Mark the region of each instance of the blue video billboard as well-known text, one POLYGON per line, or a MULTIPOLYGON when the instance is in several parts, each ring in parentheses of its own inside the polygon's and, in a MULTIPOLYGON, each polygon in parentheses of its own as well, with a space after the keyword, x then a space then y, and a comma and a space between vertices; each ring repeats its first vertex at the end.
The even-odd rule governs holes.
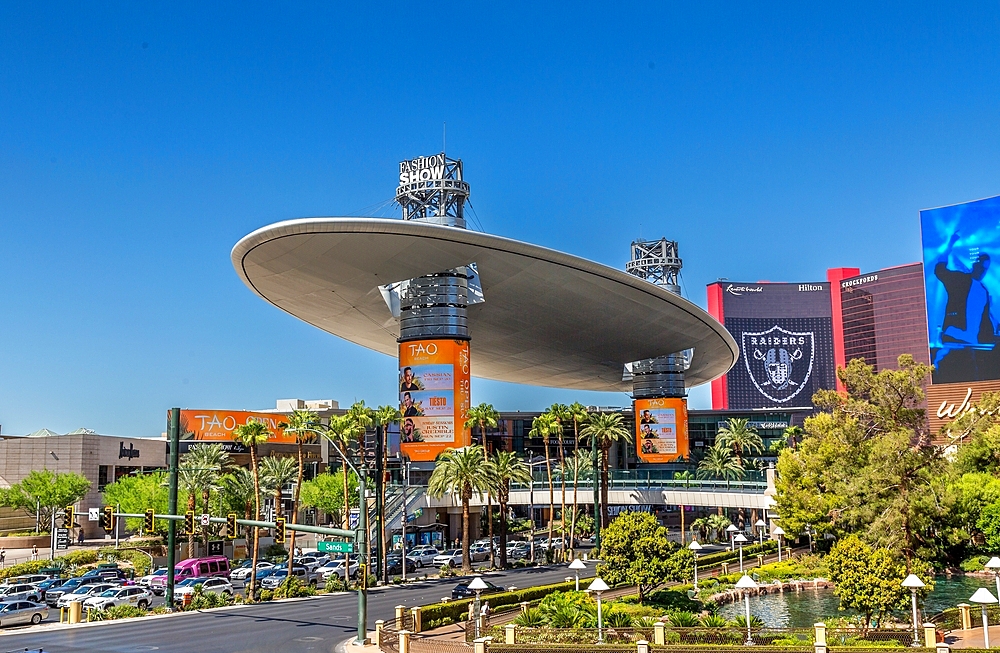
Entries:
POLYGON ((920 211, 930 354, 934 366, 933 383, 953 383, 1000 379, 1000 196, 951 206, 920 211))

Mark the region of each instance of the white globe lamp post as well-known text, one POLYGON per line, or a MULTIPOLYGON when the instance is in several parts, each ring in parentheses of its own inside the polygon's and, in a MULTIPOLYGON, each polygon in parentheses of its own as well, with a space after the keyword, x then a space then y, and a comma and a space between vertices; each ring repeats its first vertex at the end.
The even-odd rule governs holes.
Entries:
POLYGON ((694 558, 694 570, 693 585, 696 592, 698 591, 698 568, 697 568, 699 552, 703 549, 703 546, 698 543, 697 540, 693 540, 687 547, 693 552, 694 558))
POLYGON ((997 599, 985 588, 979 588, 969 600, 972 602, 981 604, 981 610, 983 627, 984 643, 984 648, 990 648, 989 639, 987 613, 986 605, 997 603, 997 599))
POLYGON ((751 634, 751 620, 749 600, 750 590, 758 589, 758 584, 749 576, 744 574, 736 584, 734 588, 742 590, 744 596, 746 625, 747 631, 747 637, 745 645, 750 646, 754 645, 751 634))
POLYGON ((902 582, 902 586, 911 591, 912 605, 912 615, 914 638, 912 646, 916 647, 920 647, 919 634, 917 600, 917 591, 926 585, 915 574, 909 574, 902 582))
POLYGON ((733 539, 734 543, 739 545, 739 566, 741 574, 744 570, 743 563, 743 545, 749 540, 741 533, 737 533, 733 539))
POLYGON ((579 591, 580 587, 579 580, 579 574, 580 570, 586 569, 586 566, 581 559, 577 558, 572 561, 569 565, 569 569, 573 570, 575 575, 575 590, 579 591))
POLYGON ((734 535, 739 529, 735 525, 731 524, 726 528, 727 536, 730 540, 731 546, 731 551, 734 550, 735 546, 732 540, 734 535))
POLYGON ((763 545, 763 538, 764 530, 767 526, 766 522, 762 519, 758 519, 755 525, 758 530, 759 540, 759 544, 763 545))
POLYGON ((779 526, 773 530, 774 535, 777 536, 778 542, 778 562, 781 562, 782 558, 781 551, 782 537, 785 533, 783 529, 779 526))
POLYGON ((610 589, 610 587, 600 578, 598 576, 591 584, 588 589, 590 591, 596 593, 597 597, 598 634, 598 642, 603 644, 603 627, 602 604, 601 593, 610 589))
POLYGON ((994 574, 997 591, 997 596, 1000 597, 1000 557, 993 556, 984 566, 986 569, 992 571, 994 574))
POLYGON ((481 576, 478 575, 469 583, 468 588, 474 590, 476 597, 474 607, 475 615, 475 619, 474 623, 475 627, 475 638, 479 640, 480 634, 481 612, 481 591, 488 588, 487 584, 483 580, 481 576))

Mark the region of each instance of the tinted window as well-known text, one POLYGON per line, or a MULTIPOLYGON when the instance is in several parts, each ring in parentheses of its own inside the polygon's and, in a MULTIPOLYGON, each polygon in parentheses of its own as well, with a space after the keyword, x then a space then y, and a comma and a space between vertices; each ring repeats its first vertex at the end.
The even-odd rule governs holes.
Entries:
POLYGON ((229 567, 227 559, 224 559, 219 562, 219 567, 220 571, 228 571, 229 567))
POLYGON ((213 561, 208 563, 209 572, 212 573, 216 573, 219 571, 218 562, 213 561))
POLYGON ((199 573, 201 574, 205 574, 209 573, 209 568, 208 564, 203 562, 204 563, 199 563, 199 573))

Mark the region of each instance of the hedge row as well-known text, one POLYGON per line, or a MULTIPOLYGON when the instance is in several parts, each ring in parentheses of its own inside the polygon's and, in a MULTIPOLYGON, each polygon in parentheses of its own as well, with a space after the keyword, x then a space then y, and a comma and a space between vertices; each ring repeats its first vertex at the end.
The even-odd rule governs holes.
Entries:
MULTIPOLYGON (((568 581, 555 584, 487 595, 483 597, 490 604, 490 610, 494 612, 517 606, 521 603, 539 601, 550 593, 557 591, 567 591, 575 589, 575 581, 568 581)), ((421 614, 424 627, 429 628, 464 620, 467 614, 469 601, 464 599, 423 606, 421 614)))
POLYGON ((4 580, 10 577, 28 574, 38 573, 42 569, 52 567, 59 567, 64 570, 71 567, 95 563, 98 559, 97 552, 93 550, 81 550, 68 553, 53 560, 44 559, 19 563, 0 570, 0 580, 4 580))
MULTIPOLYGON (((740 553, 738 547, 733 551, 726 551, 700 556, 698 560, 699 568, 715 565, 739 559, 740 553)), ((766 541, 762 544, 754 544, 743 547, 743 555, 745 560, 749 556, 754 556, 757 554, 767 554, 777 550, 777 542, 773 541, 766 541)))

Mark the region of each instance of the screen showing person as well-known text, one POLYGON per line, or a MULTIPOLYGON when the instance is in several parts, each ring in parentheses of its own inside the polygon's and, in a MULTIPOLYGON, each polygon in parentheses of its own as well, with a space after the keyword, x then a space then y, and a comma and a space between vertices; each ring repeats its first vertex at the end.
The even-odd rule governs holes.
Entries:
POLYGON ((411 392, 403 392, 401 402, 401 411, 404 417, 418 417, 423 415, 423 412, 419 404, 415 403, 411 392))
POLYGON ((405 366, 401 373, 402 378, 400 388, 400 392, 413 391, 418 391, 424 389, 422 382, 417 378, 411 366, 405 366))
POLYGON ((688 453, 687 421, 686 401, 682 398, 663 398, 661 399, 640 399, 635 402, 634 413, 637 417, 636 422, 636 434, 639 457, 646 463, 662 463, 674 461, 688 453))

